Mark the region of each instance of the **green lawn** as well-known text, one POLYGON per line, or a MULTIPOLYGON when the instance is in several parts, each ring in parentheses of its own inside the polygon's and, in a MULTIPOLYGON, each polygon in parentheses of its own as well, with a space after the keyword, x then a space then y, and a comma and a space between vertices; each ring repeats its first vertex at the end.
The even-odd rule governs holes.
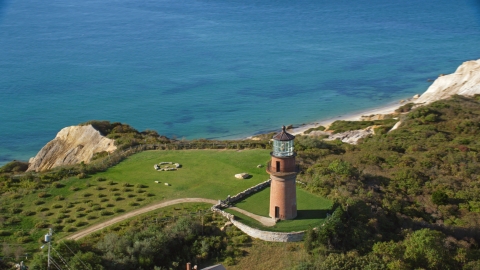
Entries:
MULTIPOLYGON (((327 213, 331 208, 333 204, 331 201, 324 198, 316 196, 301 189, 297 185, 297 217, 293 220, 287 220, 278 222, 274 227, 263 227, 260 223, 237 212, 234 213, 234 215, 245 221, 247 225, 262 229, 276 231, 296 231, 308 229, 308 228, 317 226, 322 223, 325 218, 327 213)), ((269 205, 270 188, 267 188, 246 198, 236 203, 235 206, 255 214, 268 217, 269 205)))
POLYGON ((264 168, 257 168, 257 164, 264 164, 270 159, 269 150, 207 150, 147 151, 136 154, 104 172, 96 174, 86 179, 70 178, 56 183, 44 190, 24 190, 23 195, 13 194, 6 194, 0 198, 0 218, 4 221, 0 223, 0 241, 14 242, 27 245, 27 248, 36 248, 39 239, 47 232, 47 228, 53 226, 57 237, 61 237, 99 222, 110 219, 114 216, 160 201, 186 197, 197 197, 215 199, 224 199, 258 183, 265 181, 269 177, 264 168), (183 166, 177 171, 155 171, 153 165, 162 161, 179 163, 183 166), (244 180, 235 179, 234 174, 246 172, 253 176, 244 180), (104 177, 103 181, 97 180, 104 177), (170 186, 163 184, 168 182, 170 186))
MULTIPOLYGON (((256 149, 252 150, 193 150, 147 151, 136 154, 104 172, 96 174, 85 179, 71 178, 60 181, 43 190, 24 189, 18 193, 4 194, 1 199, 0 216, 3 221, 0 230, 0 241, 13 242, 26 245, 27 250, 37 248, 39 241, 50 226, 54 228, 56 237, 61 237, 121 214, 153 203, 177 198, 194 197, 214 199, 224 199, 229 195, 233 195, 268 179, 269 175, 265 171, 265 167, 257 168, 258 164, 264 164, 270 159, 269 150, 256 149), (152 166, 161 162, 181 163, 182 167, 176 171, 156 171, 152 166), (244 180, 236 179, 233 175, 243 172, 249 173, 252 177, 244 180)), ((273 230, 300 230, 324 217, 323 212, 330 204, 326 200, 298 190, 299 219, 292 221, 279 222, 273 230), (315 216, 322 213, 320 219, 315 216)), ((237 206, 260 215, 268 216, 268 189, 242 200, 237 206)))
POLYGON ((229 195, 233 195, 268 179, 269 175, 265 172, 265 168, 256 168, 260 164, 264 164, 270 159, 269 150, 256 149, 239 151, 231 150, 196 150, 148 151, 137 154, 105 172, 96 174, 94 178, 104 177, 120 184, 124 183, 141 184, 147 186, 146 190, 155 194, 152 200, 180 198, 185 197, 199 197, 213 199, 224 199, 229 195), (153 165, 162 161, 179 163, 183 166, 178 171, 155 171, 153 165), (236 179, 233 175, 243 172, 249 173, 252 177, 245 180, 236 179), (172 186, 167 186, 163 184, 168 182, 172 186), (162 182, 157 185, 155 181, 162 182))

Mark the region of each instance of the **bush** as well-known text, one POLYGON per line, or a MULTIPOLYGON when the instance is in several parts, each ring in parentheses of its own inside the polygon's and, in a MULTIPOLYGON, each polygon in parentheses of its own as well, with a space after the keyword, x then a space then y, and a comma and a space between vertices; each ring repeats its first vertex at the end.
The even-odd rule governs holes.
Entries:
POLYGON ((38 195, 39 198, 45 198, 49 196, 50 195, 44 192, 40 192, 38 195))
POLYGON ((30 242, 32 239, 28 236, 21 236, 23 237, 18 237, 17 240, 18 243, 22 244, 30 242))
POLYGON ((55 200, 60 201, 64 200, 66 198, 64 196, 60 195, 59 195, 55 197, 55 200))
POLYGON ((42 228, 46 228, 50 225, 46 223, 47 222, 41 221, 37 223, 33 226, 36 228, 40 228, 38 229, 42 228))
POLYGON ((439 205, 444 205, 448 203, 448 196, 444 191, 438 190, 434 192, 433 192, 431 196, 431 199, 434 204, 439 205))
POLYGON ((0 230, 0 236, 7 236, 11 235, 11 232, 6 230, 0 230))
POLYGON ((36 215, 34 214, 37 212, 27 210, 25 211, 23 211, 23 215, 28 216, 36 215))
POLYGON ((37 200, 32 203, 35 205, 40 205, 45 203, 46 202, 41 200, 37 200))
POLYGON ((107 179, 103 177, 99 177, 96 179, 98 182, 102 182, 107 180, 107 179))
POLYGON ((60 204, 53 204, 52 207, 56 209, 64 207, 60 204))
POLYGON ((80 173, 76 176, 80 179, 84 179, 87 178, 87 174, 82 172, 83 173, 80 173))
POLYGON ((78 221, 74 224, 76 228, 77 227, 81 227, 89 224, 87 223, 89 222, 82 221, 78 221))
POLYGON ((22 211, 22 209, 20 208, 11 208, 10 211, 10 213, 15 214, 21 213, 22 211))

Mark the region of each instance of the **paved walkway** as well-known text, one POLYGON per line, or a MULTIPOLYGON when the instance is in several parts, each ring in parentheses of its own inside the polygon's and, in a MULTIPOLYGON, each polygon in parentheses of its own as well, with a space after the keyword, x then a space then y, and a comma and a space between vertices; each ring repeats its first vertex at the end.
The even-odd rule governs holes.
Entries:
MULTIPOLYGON (((66 239, 73 240, 77 240, 82 238, 90 234, 103 229, 114 224, 136 216, 168 206, 176 204, 185 203, 197 202, 210 203, 214 205, 218 203, 218 200, 207 199, 203 198, 180 198, 182 199, 177 199, 158 203, 135 210, 111 219, 98 224, 92 226, 68 236, 66 239)), ((230 209, 234 210, 253 218, 261 223, 266 226, 273 226, 275 223, 273 219, 260 216, 251 213, 236 207, 231 207, 230 209)))
POLYGON ((267 217, 259 216, 239 208, 235 207, 230 207, 227 209, 231 209, 241 213, 254 219, 258 221, 264 225, 265 226, 273 226, 276 224, 274 219, 267 217))

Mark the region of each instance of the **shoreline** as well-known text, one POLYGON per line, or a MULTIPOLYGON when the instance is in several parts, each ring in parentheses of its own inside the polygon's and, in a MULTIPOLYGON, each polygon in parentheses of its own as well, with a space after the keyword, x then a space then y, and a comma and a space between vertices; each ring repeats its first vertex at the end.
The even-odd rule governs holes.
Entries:
MULTIPOLYGON (((299 126, 295 126, 288 131, 293 135, 303 135, 303 132, 311 128, 315 128, 321 126, 327 127, 337 120, 354 121, 361 121, 361 117, 364 116, 374 115, 381 114, 390 114, 395 112, 399 107, 412 101, 414 98, 410 97, 397 101, 386 104, 382 106, 377 107, 361 111, 354 112, 339 116, 335 117, 331 117, 326 119, 322 119, 308 124, 303 124, 299 126)), ((253 139, 259 135, 253 135, 246 138, 247 139, 253 139)))

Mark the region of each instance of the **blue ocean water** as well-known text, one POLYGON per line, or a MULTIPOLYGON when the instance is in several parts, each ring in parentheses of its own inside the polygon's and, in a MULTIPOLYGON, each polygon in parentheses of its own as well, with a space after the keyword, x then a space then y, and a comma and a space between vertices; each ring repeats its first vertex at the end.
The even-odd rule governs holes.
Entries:
POLYGON ((451 73, 464 61, 480 58, 480 1, 458 0, 406 1, 363 0, 351 1, 301 0, 297 1, 215 0, 83 0, 26 0, 20 1, 0 0, 0 165, 14 159, 29 159, 63 127, 94 119, 125 122, 140 130, 153 129, 163 135, 190 138, 240 138, 260 132, 277 129, 284 124, 301 124, 379 106, 424 92, 431 83, 426 79, 434 79, 441 73, 451 73))

